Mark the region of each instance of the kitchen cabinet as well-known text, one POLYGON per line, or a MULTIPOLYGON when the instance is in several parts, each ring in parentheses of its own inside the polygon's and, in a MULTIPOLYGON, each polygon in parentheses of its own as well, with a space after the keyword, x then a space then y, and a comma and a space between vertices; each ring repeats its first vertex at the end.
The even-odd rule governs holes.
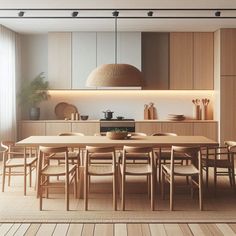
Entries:
POLYGON ((154 122, 150 122, 146 121, 148 122, 135 122, 135 131, 138 132, 146 133, 148 135, 152 135, 154 133, 161 133, 162 131, 161 127, 161 123, 154 122))
POLYGON ((70 123, 60 122, 46 122, 46 135, 50 136, 51 135, 59 135, 61 133, 71 132, 71 123, 69 122, 70 123))
POLYGON ((162 126, 162 132, 169 133, 176 133, 178 135, 193 135, 193 124, 191 123, 175 122, 163 122, 161 128, 162 126))
POLYGON ((169 33, 149 32, 142 32, 142 70, 144 77, 144 84, 142 89, 147 90, 169 90, 169 33))
POLYGON ((18 125, 18 136, 17 134, 18 140, 20 140, 26 138, 30 136, 37 135, 41 136, 46 135, 46 131, 45 122, 35 122, 29 121, 31 122, 19 122, 18 125))
POLYGON ((72 88, 75 89, 91 89, 91 87, 86 87, 86 81, 91 71, 95 69, 97 65, 96 41, 96 32, 73 32, 72 35, 72 88))
POLYGON ((220 48, 221 46, 220 53, 220 58, 221 62, 220 66, 221 74, 222 76, 229 75, 236 75, 236 33, 236 29, 221 29, 220 32, 220 48))
POLYGON ((173 32, 175 33, 170 33, 170 89, 192 89, 193 87, 193 33, 189 32, 184 33, 180 32, 173 32))
POLYGON ((193 135, 200 136, 204 136, 208 138, 213 140, 218 141, 218 126, 216 122, 214 123, 193 123, 193 135))
POLYGON ((170 33, 170 89, 213 89, 214 72, 214 48, 213 33, 205 32, 197 32, 193 33, 189 32, 181 33, 170 33))
POLYGON ((97 134, 100 133, 100 122, 85 122, 87 121, 83 122, 72 123, 72 132, 76 132, 83 133, 85 135, 93 135, 97 133, 97 134))
POLYGON ((71 33, 69 32, 64 33, 56 32, 54 33, 49 33, 48 36, 48 77, 49 85, 51 89, 71 89, 71 33))

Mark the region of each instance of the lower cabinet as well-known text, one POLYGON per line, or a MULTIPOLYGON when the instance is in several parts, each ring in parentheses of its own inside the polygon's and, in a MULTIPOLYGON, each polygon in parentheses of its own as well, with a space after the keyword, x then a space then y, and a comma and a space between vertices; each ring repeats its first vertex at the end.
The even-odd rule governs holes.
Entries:
POLYGON ((93 135, 97 133, 100 133, 100 123, 98 122, 79 122, 77 123, 72 123, 72 132, 76 132, 83 133, 85 135, 93 135))
POLYGON ((46 125, 46 135, 51 136, 55 135, 59 135, 61 133, 66 133, 71 132, 71 123, 55 122, 47 122, 46 125))
POLYGON ((146 133, 147 135, 151 135, 155 133, 159 133, 162 132, 161 129, 161 123, 147 122, 136 122, 135 125, 135 131, 138 132, 146 133))
POLYGON ((200 136, 204 136, 213 140, 218 141, 218 125, 215 121, 213 124, 213 122, 211 123, 194 123, 193 126, 193 135, 200 136))
POLYGON ((26 138, 30 136, 41 136, 46 135, 46 133, 45 122, 19 122, 18 127, 18 132, 17 139, 20 140, 26 138))
POLYGON ((169 133, 176 133, 178 135, 193 135, 193 123, 189 123, 175 122, 163 122, 162 125, 162 132, 169 133))

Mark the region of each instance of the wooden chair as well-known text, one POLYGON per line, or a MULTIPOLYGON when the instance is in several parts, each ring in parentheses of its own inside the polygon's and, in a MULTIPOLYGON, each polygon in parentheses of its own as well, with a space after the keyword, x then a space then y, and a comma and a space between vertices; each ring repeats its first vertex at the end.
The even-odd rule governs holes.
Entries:
POLYGON ((2 176, 2 192, 4 192, 5 188, 5 179, 7 175, 8 177, 8 186, 10 186, 11 175, 12 176, 23 175, 24 177, 24 195, 26 195, 27 177, 28 174, 29 176, 29 182, 30 188, 32 185, 32 173, 35 168, 36 170, 37 157, 36 150, 32 151, 32 149, 22 148, 16 147, 14 141, 2 141, 1 144, 4 150, 3 153, 2 176), (27 169, 29 169, 28 171, 27 173, 27 169), (23 167, 23 172, 22 170, 23 167))
POLYGON ((116 181, 116 156, 114 147, 99 147, 87 146, 86 149, 85 161, 84 178, 85 182, 84 187, 84 203, 85 210, 88 210, 88 188, 90 176, 113 176, 113 206, 114 210, 117 210, 117 206, 116 181), (92 163, 90 160, 91 156, 93 156, 93 158, 96 158, 98 154, 104 155, 110 155, 111 162, 102 164, 103 163, 92 163))
POLYGON ((202 158, 203 168, 206 172, 206 186, 208 187, 209 172, 209 168, 213 168, 214 174, 214 190, 216 193, 217 181, 217 176, 228 176, 229 178, 230 186, 234 188, 235 190, 235 178, 234 159, 234 155, 236 151, 236 141, 225 141, 225 146, 216 147, 210 148, 206 148, 202 150, 203 155, 202 153, 203 159, 202 158))
POLYGON ((167 180, 170 184, 170 210, 172 211, 174 208, 174 198, 175 176, 184 176, 191 177, 191 192, 193 197, 193 186, 197 186, 199 190, 199 206, 201 211, 203 209, 202 198, 202 172, 201 153, 200 148, 196 147, 184 147, 172 146, 171 153, 171 160, 170 164, 163 164, 162 167, 162 195, 164 200, 165 190, 165 181, 167 180), (176 155, 181 154, 185 154, 187 153, 191 158, 191 164, 183 165, 176 165, 175 163, 175 159, 176 155))
POLYGON ((38 182, 38 190, 40 201, 40 212, 42 209, 42 205, 43 191, 46 190, 45 193, 46 193, 46 197, 48 197, 48 189, 51 188, 64 188, 65 190, 66 209, 68 212, 69 208, 69 188, 71 183, 74 182, 74 197, 77 198, 77 169, 75 164, 69 164, 68 152, 68 148, 66 147, 46 147, 40 146, 39 149, 38 178, 37 177, 38 182), (65 164, 58 165, 52 164, 51 165, 51 161, 47 161, 50 156, 50 160, 52 154, 56 154, 63 153, 64 155, 64 160, 65 164), (65 183, 62 185, 58 185, 60 184, 56 183, 55 184, 50 182, 50 177, 54 177, 60 176, 64 176, 65 178, 65 183))
POLYGON ((153 153, 153 149, 150 147, 138 147, 124 146, 123 150, 123 154, 122 161, 120 165, 121 176, 122 182, 121 187, 122 187, 121 191, 122 197, 122 201, 121 206, 122 204, 122 210, 125 210, 125 183, 126 177, 127 175, 136 176, 149 176, 150 181, 147 182, 150 183, 151 197, 151 210, 154 210, 154 170, 153 165, 154 167, 153 153), (133 153, 138 154, 147 155, 149 161, 146 163, 127 163, 127 155, 133 153))
MULTIPOLYGON (((156 148, 154 152, 156 157, 156 167, 158 167, 158 175, 159 183, 161 183, 161 165, 164 164, 165 164, 170 161, 171 157, 171 148, 161 148, 161 147, 157 149, 156 148)), ((185 159, 187 162, 189 157, 187 155, 179 153, 176 153, 176 160, 179 159, 181 165, 185 159)), ((177 136, 177 134, 175 133, 155 133, 151 135, 154 136, 177 136)))

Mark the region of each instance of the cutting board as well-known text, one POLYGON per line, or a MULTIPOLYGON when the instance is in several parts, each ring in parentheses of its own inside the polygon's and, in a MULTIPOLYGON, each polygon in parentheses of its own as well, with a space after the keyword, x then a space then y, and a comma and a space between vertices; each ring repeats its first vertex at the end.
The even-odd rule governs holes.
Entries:
POLYGON ((149 119, 153 120, 155 117, 155 110, 154 103, 150 103, 148 108, 149 114, 149 119))

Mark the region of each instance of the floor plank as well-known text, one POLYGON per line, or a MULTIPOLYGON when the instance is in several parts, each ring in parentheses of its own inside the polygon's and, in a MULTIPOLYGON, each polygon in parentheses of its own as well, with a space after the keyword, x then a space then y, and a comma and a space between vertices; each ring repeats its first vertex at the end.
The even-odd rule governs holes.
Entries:
POLYGON ((127 224, 127 232, 128 236, 142 236, 142 233, 141 224, 127 224))
POLYGON ((12 226, 13 228, 13 224, 11 223, 5 223, 7 224, 2 224, 0 227, 0 235, 5 235, 11 228, 12 226))
POLYGON ((216 224, 216 225, 224 235, 231 236, 236 235, 235 233, 229 225, 225 224, 216 224))
POLYGON ((36 234, 38 231, 41 225, 42 224, 30 224, 30 225, 26 232, 24 236, 29 236, 36 235, 36 234))
POLYGON ((150 227, 149 229, 149 224, 141 224, 142 234, 144 236, 151 236, 150 227))
POLYGON ((95 227, 94 232, 94 236, 113 236, 114 234, 114 229, 113 224, 96 224, 95 227))
POLYGON ((114 227, 114 235, 117 236, 127 236, 127 225, 125 224, 115 224, 114 227))
POLYGON ((236 233, 236 224, 229 224, 229 225, 234 232, 236 233))
POLYGON ((178 224, 164 224, 164 227, 168 236, 174 236, 178 235, 179 236, 183 235, 183 233, 178 224))
POLYGON ((200 236, 205 236, 205 235, 202 229, 199 224, 188 224, 189 227, 193 234, 193 235, 200 236))
POLYGON ((19 224, 13 224, 13 225, 10 229, 6 234, 6 236, 13 236, 20 226, 22 224, 17 223, 19 224))
POLYGON ((15 233, 14 236, 20 236, 25 235, 27 231, 30 226, 31 225, 27 223, 25 224, 26 223, 20 225, 20 226, 15 233))
POLYGON ((36 234, 36 236, 42 236, 49 235, 47 236, 52 235, 53 235, 54 230, 56 226, 56 224, 52 224, 48 223, 49 224, 41 224, 41 225, 39 229, 36 234))
POLYGON ((193 235, 188 225, 189 224, 179 224, 180 229, 181 229, 184 236, 192 236, 193 235))
POLYGON ((167 236, 165 229, 163 224, 149 224, 151 235, 154 235, 167 236))
POLYGON ((84 224, 81 236, 93 236, 94 234, 94 232, 95 224, 84 224))
POLYGON ((69 224, 57 224, 53 233, 53 236, 65 236, 67 235, 68 227, 69 229, 69 224))
POLYGON ((214 224, 206 224, 206 225, 210 231, 214 236, 224 236, 224 235, 220 229, 214 224))
POLYGON ((67 236, 80 236, 82 233, 83 228, 83 224, 70 224, 69 227, 67 234, 67 236))

